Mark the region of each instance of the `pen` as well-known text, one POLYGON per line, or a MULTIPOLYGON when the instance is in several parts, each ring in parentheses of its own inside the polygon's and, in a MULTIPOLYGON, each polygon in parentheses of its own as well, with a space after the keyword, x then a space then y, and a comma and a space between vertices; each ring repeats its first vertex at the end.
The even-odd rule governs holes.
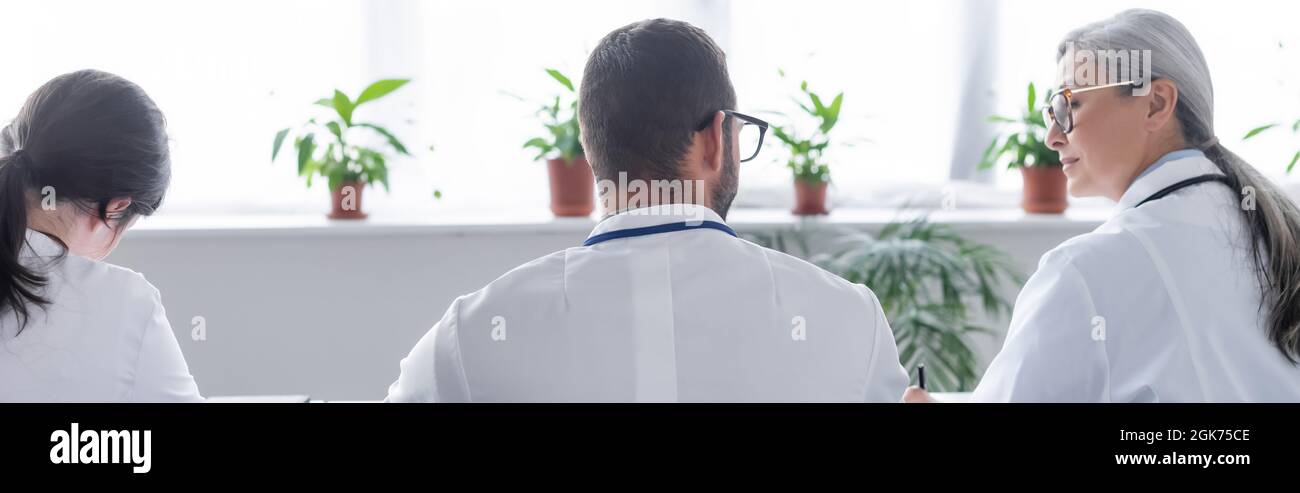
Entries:
POLYGON ((925 370, 925 366, 922 362, 922 364, 918 365, 918 385, 920 389, 925 390, 926 388, 925 370))

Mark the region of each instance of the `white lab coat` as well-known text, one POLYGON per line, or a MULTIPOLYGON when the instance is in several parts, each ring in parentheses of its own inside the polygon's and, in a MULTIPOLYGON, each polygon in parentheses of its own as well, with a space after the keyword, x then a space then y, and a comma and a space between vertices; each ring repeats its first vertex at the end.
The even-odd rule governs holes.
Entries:
MULTIPOLYGON (((501 401, 660 402, 793 401, 898 402, 907 383, 892 333, 874 293, 803 261, 712 229, 699 229, 617 239, 553 253, 516 268, 479 291, 456 299, 442 318, 400 363, 400 375, 389 389, 388 401, 497 402, 501 401)), ((722 222, 709 208, 681 205, 644 208, 611 216, 598 224, 591 236, 643 227, 703 220, 722 222)))
POLYGON ((1290 364, 1266 336, 1266 311, 1259 310, 1261 297, 1239 206, 1243 195, 1216 181, 1197 184, 1136 208, 1136 204, 1167 186, 1194 176, 1221 173, 1210 160, 1195 151, 1170 161, 1138 178, 1121 197, 1114 216, 1092 232, 1072 239, 1045 254, 1017 299, 1006 341, 972 396, 972 401, 1169 402, 1259 402, 1300 400, 1300 369, 1290 364))
POLYGON ((163 310, 158 291, 139 274, 131 270, 65 253, 61 244, 43 234, 28 229, 20 261, 47 274, 49 282, 42 293, 52 303, 44 308, 30 307, 28 324, 19 334, 13 310, 8 310, 0 320, 0 402, 165 402, 202 400, 163 310))

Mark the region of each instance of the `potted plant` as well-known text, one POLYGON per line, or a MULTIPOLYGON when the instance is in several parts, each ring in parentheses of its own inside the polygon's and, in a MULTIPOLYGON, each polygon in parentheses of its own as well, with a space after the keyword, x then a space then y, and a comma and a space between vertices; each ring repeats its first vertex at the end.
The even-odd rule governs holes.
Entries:
POLYGON ((823 215, 829 213, 826 203, 827 188, 830 181, 829 165, 824 159, 823 154, 830 144, 829 133, 838 121, 844 93, 838 94, 826 105, 820 95, 810 90, 806 80, 800 83, 800 97, 795 98, 796 103, 804 114, 812 118, 815 124, 810 131, 805 134, 789 123, 784 126, 772 126, 773 135, 789 149, 790 155, 786 163, 794 178, 795 205, 791 212, 796 215, 823 215))
MULTIPOLYGON (((411 155, 403 143, 387 129, 374 123, 356 121, 354 117, 357 109, 367 103, 380 99, 407 84, 410 80, 402 79, 379 80, 365 88, 354 100, 340 90, 335 90, 332 97, 318 100, 315 104, 333 110, 328 117, 312 118, 296 129, 288 128, 278 131, 274 138, 272 160, 276 159, 286 139, 293 133, 293 146, 296 151, 298 175, 305 178, 307 186, 311 187, 315 176, 326 178, 332 197, 332 207, 328 217, 334 219, 364 219, 367 215, 361 208, 361 193, 367 184, 381 184, 387 192, 389 187, 387 163, 390 156, 383 150, 358 143, 365 132, 386 143, 392 151, 401 156, 411 155)), ((435 197, 441 195, 435 191, 435 197)))
POLYGON ((992 330, 975 322, 975 314, 980 313, 993 320, 1010 314, 1013 304, 1004 294, 1006 282, 1018 287, 1023 282, 1007 255, 993 247, 968 241, 944 225, 929 222, 926 217, 888 223, 875 237, 853 231, 837 239, 831 252, 814 258, 814 262, 849 281, 866 285, 876 294, 893 331, 899 350, 900 361, 909 369, 925 363, 933 389, 940 391, 969 391, 978 381, 976 356, 970 347, 970 336, 993 334, 992 330))
MULTIPOLYGON (((1248 140, 1264 132, 1281 125, 1278 123, 1271 123, 1250 130, 1243 138, 1243 140, 1248 140)), ((1300 150, 1297 150, 1291 158, 1285 172, 1290 173, 1300 160, 1300 150)), ((1300 118, 1290 125, 1290 127, 1293 134, 1300 135, 1300 118)))
POLYGON ((554 96, 553 102, 544 105, 537 111, 548 134, 544 137, 535 137, 524 143, 523 148, 532 148, 538 151, 535 161, 546 159, 550 186, 550 208, 555 216, 589 216, 594 210, 594 178, 592 169, 585 157, 581 143, 577 111, 576 88, 569 78, 556 69, 546 69, 547 73, 566 90, 566 94, 554 96))
POLYGON ((1003 288, 1023 283, 1009 257, 993 247, 968 241, 944 225, 932 223, 922 216, 914 219, 891 221, 875 236, 846 228, 810 223, 801 224, 793 228, 744 233, 745 238, 764 246, 805 258, 851 282, 859 283, 871 288, 879 300, 893 331, 902 363, 910 369, 924 363, 931 378, 931 391, 968 391, 978 382, 976 355, 971 348, 971 337, 990 334, 992 330, 975 322, 977 314, 992 320, 1007 316, 1013 307, 1003 288), (828 245, 821 253, 813 254, 812 245, 828 245))
POLYGON ((986 149, 979 165, 979 169, 993 168, 998 161, 1006 159, 1008 169, 1019 168, 1023 179, 1022 209, 1029 213, 1062 213, 1068 206, 1066 194, 1067 182, 1060 163, 1058 154, 1046 145, 1047 128, 1034 84, 1029 83, 1026 111, 1018 119, 1001 116, 990 116, 989 121, 993 123, 1019 126, 1015 131, 995 138, 986 149))

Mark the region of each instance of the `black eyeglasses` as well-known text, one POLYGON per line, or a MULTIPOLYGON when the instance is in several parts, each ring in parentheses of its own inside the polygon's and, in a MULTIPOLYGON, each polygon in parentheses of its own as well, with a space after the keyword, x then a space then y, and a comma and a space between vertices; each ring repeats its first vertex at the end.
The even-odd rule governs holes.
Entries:
MULTIPOLYGON (((769 124, 761 119, 730 110, 721 110, 728 116, 736 118, 742 123, 739 134, 739 145, 738 149, 742 158, 739 162, 746 162, 754 159, 759 154, 769 124)), ((696 131, 704 131, 713 121, 712 113, 697 127, 696 131)))

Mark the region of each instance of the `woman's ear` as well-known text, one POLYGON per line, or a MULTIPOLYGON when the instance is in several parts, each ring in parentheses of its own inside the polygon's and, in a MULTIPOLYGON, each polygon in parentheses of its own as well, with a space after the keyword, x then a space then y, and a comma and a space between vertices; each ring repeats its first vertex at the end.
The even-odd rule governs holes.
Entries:
POLYGON ((1147 130, 1154 132, 1164 127, 1174 119, 1179 95, 1177 86, 1172 81, 1165 79, 1151 81, 1150 99, 1148 99, 1146 124, 1147 130))
POLYGON ((114 218, 121 217, 126 210, 131 205, 132 201, 130 198, 119 198, 115 199, 111 199, 108 203, 105 210, 106 215, 111 219, 114 218))

